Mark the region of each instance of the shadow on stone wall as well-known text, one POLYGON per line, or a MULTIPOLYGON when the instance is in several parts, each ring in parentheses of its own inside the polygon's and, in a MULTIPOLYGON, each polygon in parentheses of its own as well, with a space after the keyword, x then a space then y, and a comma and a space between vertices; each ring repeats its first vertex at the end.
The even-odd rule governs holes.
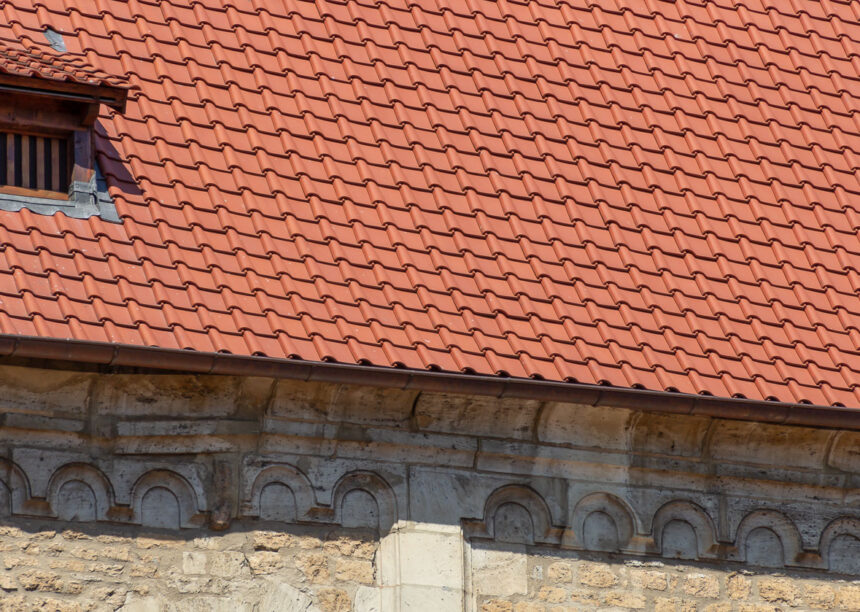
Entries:
MULTIPOLYGON (((653 610, 664 612, 698 611, 703 612, 729 612, 735 610, 762 612, 776 612, 787 608, 853 610, 860 610, 860 583, 848 577, 807 570, 752 568, 737 562, 704 562, 662 559, 635 559, 622 554, 579 551, 536 545, 473 541, 469 554, 468 571, 477 609, 483 612, 544 612, 564 603, 572 609, 653 610)), ((519 529, 514 529, 517 537, 523 532, 519 529)))
POLYGON ((714 520, 704 508, 690 500, 675 500, 664 503, 651 517, 639 515, 630 504, 618 496, 601 492, 587 494, 575 503, 567 518, 532 487, 519 484, 500 487, 488 497, 482 518, 463 521, 465 534, 474 542, 514 543, 524 545, 548 546, 560 549, 606 552, 674 560, 729 563, 739 567, 788 568, 828 571, 833 574, 860 575, 860 520, 848 517, 832 520, 819 535, 817 548, 804 548, 801 533, 790 518, 775 509, 752 510, 740 520, 731 540, 721 540, 714 520))
POLYGON ((404 483, 368 470, 350 470, 328 480, 334 484, 322 491, 299 467, 285 463, 246 464, 239 488, 230 477, 219 483, 217 464, 210 482, 151 464, 117 470, 113 483, 97 466, 72 462, 39 474, 41 496, 33 495, 32 477, 11 461, 0 459, 0 516, 46 518, 83 524, 102 523, 180 531, 214 527, 217 532, 238 518, 248 524, 267 521, 285 527, 294 524, 370 529, 385 534, 400 520, 461 526, 468 539, 536 544, 574 550, 613 552, 640 556, 703 561, 728 561, 763 567, 826 570, 839 574, 860 575, 860 520, 846 515, 819 521, 819 531, 802 533, 788 514, 773 508, 749 506, 742 514, 721 518, 717 502, 706 508, 694 499, 664 498, 660 504, 639 504, 633 488, 627 498, 618 493, 574 488, 566 480, 534 477, 518 478, 515 483, 505 485, 503 476, 458 479, 435 473, 433 483, 415 475, 411 481, 412 492, 404 492, 404 483), (232 487, 239 491, 236 503, 226 505, 218 489, 232 487))

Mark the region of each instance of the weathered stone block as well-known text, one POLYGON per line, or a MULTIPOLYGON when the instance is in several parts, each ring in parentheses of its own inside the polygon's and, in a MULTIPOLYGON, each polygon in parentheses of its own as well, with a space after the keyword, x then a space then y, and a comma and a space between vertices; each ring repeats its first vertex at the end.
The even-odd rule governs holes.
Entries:
POLYGON ((660 597, 655 602, 655 612, 699 612, 697 602, 690 600, 686 600, 678 598, 670 598, 660 597))
POLYGON ((302 553, 295 556, 295 565, 311 583, 327 583, 330 579, 330 575, 328 567, 328 558, 321 553, 302 553))
POLYGON ((646 606, 646 598, 640 594, 631 593, 620 591, 613 591, 605 595, 604 601, 606 605, 628 609, 644 609, 646 606))
POLYGON ((666 591, 668 587, 668 579, 665 572, 650 570, 637 570, 631 572, 632 583, 639 588, 658 591, 666 591))
POLYGON ((293 537, 289 534, 272 531, 259 531, 254 534, 253 546, 255 550, 270 551, 278 551, 286 547, 290 546, 293 541, 293 537))
POLYGON ((84 413, 94 375, 80 372, 9 366, 1 366, 0 371, 0 387, 3 391, 0 401, 0 412, 13 412, 17 411, 44 415, 84 413))
POLYGON ((689 417, 681 419, 674 415, 667 415, 656 413, 644 413, 636 422, 632 437, 631 448, 637 452, 644 452, 665 455, 674 455, 690 457, 696 457, 702 454, 705 437, 712 419, 708 417, 689 417))
POLYGON ((600 588, 610 587, 618 583, 618 578, 608 564, 588 563, 584 563, 579 568, 579 580, 584 585, 600 588))
POLYGON ((340 581, 351 582, 355 582, 365 584, 372 584, 374 581, 374 569, 371 562, 357 559, 342 559, 335 562, 335 579, 340 581))
POLYGON ((546 442, 606 450, 625 451, 628 447, 628 432, 633 412, 625 409, 564 403, 548 403, 544 409, 538 427, 538 437, 541 441, 546 442))
POLYGON ((323 544, 323 549, 326 554, 335 554, 369 560, 373 559, 376 549, 376 542, 368 538, 363 538, 359 536, 336 536, 323 544))
POLYGON ((499 599, 491 599, 482 603, 481 608, 481 612, 513 612, 513 602, 499 599))
POLYGON ((562 588, 550 586, 542 586, 536 595, 539 601, 550 603, 562 603, 566 601, 568 597, 567 592, 562 588))
POLYGON ((840 587, 837 591, 836 600, 836 605, 838 608, 854 612, 860 610, 860 586, 852 586, 840 587))
POLYGON ((828 440, 832 434, 829 430, 765 424, 749 422, 723 420, 717 422, 711 436, 710 451, 714 458, 736 462, 741 461, 765 465, 770 465, 775 455, 780 457, 781 466, 813 469, 823 467, 828 459, 825 455, 828 440))
POLYGON ((759 596, 766 601, 774 603, 784 604, 794 606, 799 603, 799 593, 798 588, 794 581, 784 578, 763 578, 758 583, 758 588, 759 596))
POLYGON ((726 580, 726 590, 730 599, 735 600, 742 600, 749 597, 751 590, 751 580, 748 578, 736 573, 730 573, 726 580))
POLYGON ((835 590, 832 586, 825 584, 805 584, 803 590, 803 599, 811 608, 818 609, 832 609, 836 599, 836 594, 835 590))
POLYGON ((247 560, 251 573, 255 575, 269 575, 277 572, 285 567, 285 562, 282 556, 276 552, 266 551, 259 551, 247 554, 247 560))
POLYGON ((141 417, 168 416, 177 417, 205 415, 208 419, 232 415, 235 411, 238 380, 232 377, 211 376, 161 375, 139 376, 131 374, 116 374, 98 377, 93 394, 92 404, 97 414, 106 416, 141 417))
POLYGON ((420 429, 430 431, 519 439, 530 439, 533 435, 533 428, 535 417, 542 404, 538 401, 514 399, 503 399, 484 397, 436 394, 421 394, 415 406, 415 417, 420 429))
POLYGON ((556 562, 549 565, 547 569, 547 577, 551 582, 560 583, 567 583, 572 581, 573 577, 572 568, 570 564, 562 562, 556 562))
POLYGON ((325 589, 318 592, 317 597, 317 604, 322 612, 350 612, 352 608, 352 604, 349 596, 343 589, 325 589))
POLYGON ((860 473, 860 432, 852 432, 844 431, 838 433, 831 449, 830 455, 828 458, 828 465, 835 468, 846 472, 855 474, 860 473))
POLYGON ((706 598, 718 598, 720 595, 720 583, 716 576, 700 574, 689 574, 684 581, 684 593, 690 596, 706 598))

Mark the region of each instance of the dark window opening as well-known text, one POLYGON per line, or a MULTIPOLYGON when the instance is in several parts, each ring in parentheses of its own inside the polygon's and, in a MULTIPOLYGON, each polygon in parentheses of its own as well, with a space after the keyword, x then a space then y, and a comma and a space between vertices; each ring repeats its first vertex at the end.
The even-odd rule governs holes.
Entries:
POLYGON ((59 194, 66 196, 69 189, 71 170, 68 163, 70 142, 68 138, 51 137, 7 132, 0 132, 0 191, 4 191, 25 194, 30 191, 34 196, 45 195, 50 196, 59 194))

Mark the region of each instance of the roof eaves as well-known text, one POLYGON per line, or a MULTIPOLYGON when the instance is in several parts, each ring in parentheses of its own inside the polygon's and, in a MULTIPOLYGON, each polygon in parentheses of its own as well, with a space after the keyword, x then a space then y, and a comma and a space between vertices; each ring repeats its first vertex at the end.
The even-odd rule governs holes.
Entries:
POLYGON ((338 384, 352 384, 404 389, 436 393, 463 394, 576 403, 594 406, 607 406, 652 412, 706 416, 718 418, 810 427, 860 430, 860 410, 847 407, 789 403, 697 395, 583 384, 429 371, 236 355, 86 341, 0 334, 0 362, 19 360, 40 360, 72 364, 83 363, 117 369, 130 368, 148 371, 166 371, 177 373, 267 377, 338 384))

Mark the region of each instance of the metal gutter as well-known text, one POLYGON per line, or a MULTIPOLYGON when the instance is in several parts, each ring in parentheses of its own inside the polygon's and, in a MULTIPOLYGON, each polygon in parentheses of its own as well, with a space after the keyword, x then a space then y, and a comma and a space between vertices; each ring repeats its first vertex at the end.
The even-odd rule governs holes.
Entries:
POLYGON ((577 403, 598 406, 624 407, 638 410, 824 428, 860 430, 860 409, 852 408, 739 399, 583 384, 429 371, 236 355, 116 344, 103 342, 48 338, 0 334, 0 363, 18 360, 40 360, 68 365, 87 364, 111 368, 177 373, 267 377, 293 380, 374 386, 438 393, 445 393, 577 403))

